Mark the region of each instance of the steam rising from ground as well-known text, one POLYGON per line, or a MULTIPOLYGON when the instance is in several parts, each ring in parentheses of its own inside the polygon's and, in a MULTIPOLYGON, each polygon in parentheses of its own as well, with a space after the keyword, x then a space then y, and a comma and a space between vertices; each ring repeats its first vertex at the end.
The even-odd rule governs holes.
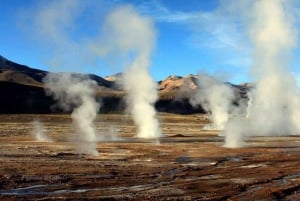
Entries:
POLYGON ((47 88, 47 94, 52 96, 57 102, 59 107, 66 111, 72 111, 71 117, 72 117, 74 129, 77 133, 76 138, 73 139, 73 141, 77 146, 78 152, 81 153, 93 155, 98 155, 98 151, 96 149, 96 142, 97 140, 95 132, 94 121, 97 115, 100 105, 96 102, 95 97, 97 83, 91 80, 84 76, 65 73, 56 74, 54 73, 50 73, 45 77, 44 82, 47 88))
POLYGON ((234 92, 230 86, 210 76, 204 74, 200 74, 197 80, 197 84, 199 87, 196 92, 194 96, 190 100, 191 104, 195 107, 201 105, 204 110, 210 114, 210 119, 212 124, 204 128, 209 129, 217 129, 219 130, 224 129, 229 118, 229 113, 234 109, 232 104, 234 100, 234 92))
MULTIPOLYGON (((299 134, 300 128, 298 121, 300 117, 300 110, 299 91, 294 78, 288 68, 292 51, 297 41, 296 32, 293 26, 293 20, 288 10, 290 1, 276 0, 245 0, 241 1, 233 1, 233 10, 245 11, 250 38, 254 45, 254 61, 252 69, 252 73, 257 81, 255 87, 249 94, 249 100, 247 108, 242 103, 237 111, 231 104, 233 93, 222 83, 206 78, 198 84, 208 86, 207 90, 203 90, 192 100, 193 104, 202 104, 205 110, 209 111, 215 128, 222 129, 225 125, 225 130, 222 134, 226 135, 225 146, 230 147, 243 146, 244 139, 249 136, 260 135, 278 135, 299 134), (236 110, 240 116, 235 117, 227 122, 230 111, 236 114, 236 110), (252 5, 254 9, 248 9, 252 5)), ((161 132, 153 105, 157 99, 157 87, 148 71, 152 49, 153 49, 156 37, 155 31, 151 20, 138 14, 132 6, 122 6, 112 11, 104 21, 103 34, 95 33, 95 38, 85 38, 79 41, 75 39, 75 35, 69 35, 66 30, 72 28, 76 19, 83 16, 77 14, 88 11, 77 1, 67 0, 62 2, 57 1, 45 6, 38 12, 30 12, 30 14, 36 15, 32 21, 33 28, 30 33, 36 33, 43 39, 47 39, 46 44, 59 54, 54 54, 53 66, 76 66, 76 63, 84 64, 93 62, 109 53, 125 55, 125 72, 123 82, 124 87, 127 92, 126 101, 138 130, 138 137, 149 138, 159 138, 161 132), (78 63, 78 59, 83 61, 78 63)), ((95 133, 93 123, 99 107, 94 98, 96 84, 88 79, 68 74, 50 74, 45 80, 51 94, 58 101, 60 106, 66 110, 75 108, 72 114, 74 125, 82 135, 77 136, 83 146, 81 152, 86 153, 97 154, 95 142, 95 133)), ((220 1, 225 4, 231 1, 220 1)), ((123 60, 124 56, 117 59, 123 60)))
POLYGON ((52 142, 53 140, 46 135, 44 126, 43 125, 39 120, 34 120, 32 123, 33 128, 30 133, 32 137, 33 136, 34 137, 36 141, 43 142, 52 142))
MULTIPOLYGON (((90 2, 74 0, 65 0, 61 2, 50 2, 46 3, 42 2, 36 9, 24 13, 24 19, 28 20, 30 25, 24 29, 41 41, 43 45, 48 47, 44 49, 50 50, 50 55, 47 59, 51 67, 57 70, 73 71, 79 68, 84 71, 83 67, 94 65, 101 59, 108 59, 108 53, 111 53, 120 63, 125 64, 125 70, 123 82, 124 87, 128 92, 126 99, 129 111, 132 115, 138 131, 138 137, 149 138, 158 138, 161 134, 159 125, 153 105, 157 99, 157 90, 156 82, 152 79, 148 71, 151 53, 155 43, 156 35, 153 23, 151 20, 138 14, 134 8, 130 6, 122 6, 115 9, 110 12, 105 19, 103 27, 100 32, 96 29, 93 37, 85 36, 80 36, 75 33, 68 31, 86 27, 81 24, 78 27, 76 23, 79 18, 91 21, 91 19, 85 17, 85 12, 95 12, 94 21, 101 24, 104 13, 98 15, 95 11, 102 7, 99 2, 90 2)), ((66 73, 60 74, 49 74, 44 81, 49 94, 59 103, 57 105, 65 111, 71 111, 74 129, 79 133, 73 141, 77 145, 79 153, 97 155, 96 144, 97 140, 93 123, 95 119, 100 106, 95 99, 95 92, 97 84, 86 77, 66 73)))
POLYGON ((124 77, 122 81, 124 88, 127 92, 126 98, 126 102, 129 110, 137 127, 137 136, 143 138, 157 138, 161 136, 161 132, 158 120, 157 119, 154 104, 158 98, 157 91, 157 83, 152 78, 148 70, 150 62, 151 53, 155 43, 156 35, 153 23, 151 20, 138 14, 136 10, 131 6, 123 6, 114 10, 107 16, 104 27, 107 44, 107 48, 106 51, 112 51, 114 52, 118 51, 128 56, 129 60, 125 67, 124 77))
POLYGON ((255 89, 249 93, 250 99, 247 110, 249 114, 232 119, 228 124, 224 133, 226 137, 225 146, 230 147, 236 147, 243 146, 244 139, 249 136, 268 135, 288 135, 300 133, 300 126, 299 122, 300 116, 300 109, 299 92, 297 86, 296 81, 289 70, 289 63, 291 55, 291 51, 295 48, 297 41, 295 28, 293 26, 293 20, 289 17, 287 1, 275 0, 264 0, 262 1, 254 1, 253 8, 250 19, 249 28, 250 38, 254 45, 254 63, 252 71, 257 79, 255 89))

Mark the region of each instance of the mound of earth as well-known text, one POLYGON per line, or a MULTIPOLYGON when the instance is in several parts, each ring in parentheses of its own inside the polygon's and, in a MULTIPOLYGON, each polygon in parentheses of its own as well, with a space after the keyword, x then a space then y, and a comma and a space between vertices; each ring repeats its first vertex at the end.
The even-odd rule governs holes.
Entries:
POLYGON ((166 78, 166 79, 160 82, 160 90, 163 91, 182 90, 187 89, 194 90, 198 88, 197 83, 197 76, 193 75, 189 75, 185 77, 177 76, 175 75, 173 75, 166 78))

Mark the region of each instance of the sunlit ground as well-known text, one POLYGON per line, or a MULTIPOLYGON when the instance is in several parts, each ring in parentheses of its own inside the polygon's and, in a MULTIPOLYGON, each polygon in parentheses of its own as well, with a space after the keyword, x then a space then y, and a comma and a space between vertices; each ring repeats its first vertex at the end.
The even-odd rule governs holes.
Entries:
POLYGON ((0 115, 0 200, 17 199, 34 200, 41 198, 57 200, 86 198, 90 199, 135 200, 162 200, 166 199, 191 200, 222 200, 226 199, 235 200, 296 200, 300 195, 300 173, 299 169, 300 137, 295 136, 283 137, 258 137, 249 139, 245 148, 235 149, 222 148, 224 137, 219 137, 217 131, 200 130, 207 123, 206 116, 191 115, 158 114, 164 135, 158 142, 154 140, 143 140, 134 137, 135 128, 129 116, 114 114, 110 115, 98 115, 95 123, 98 137, 97 150, 100 156, 91 156, 76 153, 79 145, 70 142, 74 133, 69 115, 0 115), (52 138, 55 142, 38 142, 29 134, 32 129, 31 121, 38 118, 43 124, 47 135, 52 138))

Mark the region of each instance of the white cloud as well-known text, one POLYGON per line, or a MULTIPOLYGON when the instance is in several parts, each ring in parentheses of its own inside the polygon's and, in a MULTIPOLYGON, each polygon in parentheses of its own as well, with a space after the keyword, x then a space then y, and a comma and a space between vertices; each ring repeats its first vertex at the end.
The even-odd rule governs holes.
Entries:
POLYGON ((148 15, 152 17, 157 21, 161 23, 187 23, 194 20, 194 19, 198 17, 196 12, 185 12, 173 10, 171 10, 162 4, 158 1, 147 1, 137 6, 139 10, 142 14, 148 15))
POLYGON ((245 32, 242 21, 241 16, 238 16, 237 7, 234 3, 234 1, 230 1, 221 1, 219 6, 212 10, 185 12, 177 10, 173 10, 164 5, 159 1, 149 1, 138 6, 140 12, 146 15, 153 17, 159 23, 170 23, 179 25, 188 30, 190 30, 190 34, 185 39, 187 46, 197 49, 210 49, 211 52, 217 56, 222 55, 222 62, 229 65, 249 67, 249 60, 248 58, 250 50, 250 46, 246 39, 245 32))

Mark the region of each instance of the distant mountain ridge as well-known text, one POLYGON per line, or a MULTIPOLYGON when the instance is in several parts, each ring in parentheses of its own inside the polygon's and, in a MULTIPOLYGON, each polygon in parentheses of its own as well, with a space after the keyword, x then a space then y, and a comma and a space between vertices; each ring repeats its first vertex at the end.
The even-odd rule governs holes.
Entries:
MULTIPOLYGON (((44 92, 44 87, 43 78, 50 72, 33 68, 13 62, 0 55, 0 90, 1 94, 0 99, 0 113, 43 113, 62 112, 60 111, 51 111, 51 107, 54 103, 51 97, 47 97, 44 92)), ((159 88, 158 87, 159 99, 155 104, 157 111, 176 113, 188 113, 203 112, 202 108, 193 108, 189 103, 189 99, 192 95, 194 90, 198 88, 197 81, 200 78, 196 75, 189 75, 184 77, 175 75, 172 75, 163 80, 158 82, 159 88)), ((103 78, 97 75, 92 74, 84 75, 97 82, 98 86, 97 95, 97 99, 102 103, 101 111, 105 112, 124 111, 125 107, 123 99, 125 93, 119 83, 123 75, 122 73, 119 73, 103 78)), ((250 87, 247 85, 233 85, 229 83, 234 89, 244 97, 250 87)), ((83 74, 77 73, 72 73, 76 76, 80 76, 83 74)))
POLYGON ((0 56, 0 69, 11 70, 19 71, 20 72, 39 72, 37 73, 43 72, 47 72, 42 70, 41 70, 28 67, 29 66, 19 64, 11 61, 7 59, 1 55, 0 56))
MULTIPOLYGON (((43 86, 43 78, 50 72, 42 70, 33 68, 13 62, 0 55, 0 81, 5 81, 18 83, 23 84, 32 85, 43 86)), ((174 91, 185 88, 186 89, 193 89, 191 90, 197 89, 197 81, 198 77, 195 75, 190 74, 190 75, 184 77, 176 75, 169 76, 165 79, 158 82, 160 91, 174 91)), ((116 73, 116 74, 109 76, 103 78, 97 75, 93 74, 86 74, 89 78, 97 82, 98 85, 108 88, 115 89, 121 89, 115 86, 118 81, 122 79, 123 73, 116 73)), ((247 83, 240 85, 235 85, 228 83, 229 84, 236 87, 245 88, 251 87, 254 85, 247 83)), ((79 76, 83 74, 77 73, 73 73, 76 77, 77 74, 79 76)))
MULTIPOLYGON (((17 83, 21 84, 39 86, 43 86, 43 78, 50 72, 33 68, 13 62, 0 55, 0 81, 4 81, 17 83)), ((101 77, 93 74, 89 74, 86 76, 89 76, 92 80, 96 81, 99 86, 102 86, 108 88, 113 88, 113 82, 112 82, 101 77)), ((74 75, 81 75, 78 73, 74 73, 74 75)))
POLYGON ((46 76, 47 72, 42 70, 31 68, 27 66, 16 63, 11 61, 0 55, 0 81, 4 81, 13 82, 21 84, 32 85, 36 85, 40 86, 42 83, 42 79, 46 76))

